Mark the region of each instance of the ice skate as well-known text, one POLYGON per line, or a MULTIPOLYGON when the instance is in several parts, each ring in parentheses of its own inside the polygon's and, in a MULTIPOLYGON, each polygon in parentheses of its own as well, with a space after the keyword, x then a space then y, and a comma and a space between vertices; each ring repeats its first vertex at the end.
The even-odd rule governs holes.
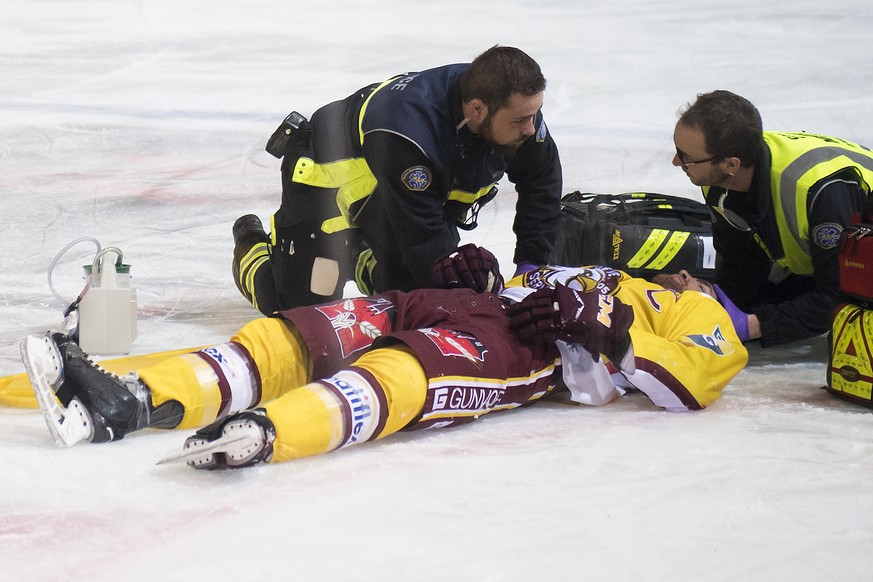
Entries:
POLYGON ((20 344, 20 348, 22 359, 40 408, 52 437, 59 446, 69 447, 84 439, 90 440, 93 434, 93 425, 91 417, 78 398, 71 398, 62 404, 55 393, 61 390, 64 383, 64 358, 56 342, 48 335, 29 335, 20 344))
POLYGON ((118 376, 107 371, 92 361, 78 345, 59 334, 43 336, 28 336, 22 343, 22 356, 39 403, 52 436, 60 446, 71 446, 84 439, 96 443, 119 440, 129 433, 150 426, 171 427, 177 425, 183 414, 181 404, 176 401, 169 401, 156 408, 152 407, 150 391, 135 375, 118 376), (73 419, 76 424, 66 426, 73 419))
POLYGON ((193 468, 210 470, 232 468, 239 468, 269 461, 272 457, 273 448, 272 444, 275 439, 275 428, 262 410, 242 412, 215 422, 199 430, 186 440, 182 451, 169 455, 156 464, 184 461, 193 468))

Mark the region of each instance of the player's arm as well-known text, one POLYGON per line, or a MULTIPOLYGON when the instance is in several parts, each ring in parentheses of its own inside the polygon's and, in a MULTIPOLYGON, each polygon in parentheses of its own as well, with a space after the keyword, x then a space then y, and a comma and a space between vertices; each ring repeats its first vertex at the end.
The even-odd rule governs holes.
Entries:
POLYGON ((412 274, 418 287, 432 287, 431 273, 435 260, 457 247, 457 234, 446 221, 443 208, 445 200, 444 185, 439 183, 433 162, 411 141, 397 134, 382 131, 367 133, 363 147, 368 163, 379 184, 375 195, 380 197, 406 265, 412 274))

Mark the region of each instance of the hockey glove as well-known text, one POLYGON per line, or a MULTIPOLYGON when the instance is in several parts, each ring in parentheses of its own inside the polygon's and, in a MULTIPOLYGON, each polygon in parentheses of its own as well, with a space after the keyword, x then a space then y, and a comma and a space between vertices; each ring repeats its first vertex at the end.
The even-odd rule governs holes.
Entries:
POLYGON ((602 294, 595 290, 580 291, 558 284, 555 289, 540 289, 509 308, 510 326, 523 341, 543 344, 558 339, 583 346, 596 359, 601 353, 618 365, 630 346, 629 330, 634 318, 633 309, 614 296, 602 294))
POLYGON ((733 324, 739 339, 743 342, 748 341, 750 337, 749 330, 749 315, 738 308, 722 290, 719 286, 714 284, 713 289, 716 294, 716 298, 722 306, 727 312, 733 324))
POLYGON ((553 343, 558 339, 558 325, 560 320, 553 288, 542 288, 528 295, 521 301, 512 305, 506 310, 510 320, 510 327, 517 337, 526 343, 537 345, 545 345, 553 343))
POLYGON ((436 260, 433 267, 432 276, 435 288, 468 288, 478 292, 488 292, 497 293, 503 289, 503 279, 500 273, 498 261, 494 255, 486 249, 472 244, 467 244, 436 260))

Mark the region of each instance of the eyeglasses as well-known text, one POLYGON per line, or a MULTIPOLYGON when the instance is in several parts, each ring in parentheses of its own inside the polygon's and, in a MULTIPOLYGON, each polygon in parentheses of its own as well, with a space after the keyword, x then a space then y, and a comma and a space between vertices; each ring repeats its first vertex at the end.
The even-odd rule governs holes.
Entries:
POLYGON ((724 207, 724 202, 730 191, 726 189, 724 192, 719 198, 718 205, 709 207, 714 211, 718 213, 729 225, 735 229, 745 232, 749 232, 753 230, 745 219, 735 212, 724 207))
POLYGON ((686 154, 677 148, 676 151, 676 155, 678 159, 683 170, 687 170, 687 166, 693 165, 712 162, 720 160, 724 158, 724 156, 717 155, 709 158, 698 160, 686 160, 686 154))

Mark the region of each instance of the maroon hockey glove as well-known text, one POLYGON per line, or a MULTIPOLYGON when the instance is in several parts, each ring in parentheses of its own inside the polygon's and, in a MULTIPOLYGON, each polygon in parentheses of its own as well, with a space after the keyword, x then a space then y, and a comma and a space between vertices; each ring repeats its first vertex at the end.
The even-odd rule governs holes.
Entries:
POLYGON ((633 321, 634 315, 632 308, 624 304, 616 296, 600 294, 595 290, 583 292, 558 284, 555 289, 539 289, 508 309, 511 329, 525 342, 536 344, 545 344, 560 339, 569 343, 581 345, 596 358, 600 354, 605 355, 618 365, 630 345, 629 329, 633 321))
POLYGON ((433 267, 432 276, 435 288, 468 288, 478 292, 500 292, 503 288, 503 281, 496 257, 487 249, 471 244, 467 244, 436 260, 433 267))
POLYGON ((528 295, 521 301, 512 305, 507 309, 507 313, 510 318, 510 327, 519 339, 527 343, 537 345, 544 345, 552 343, 558 339, 559 313, 554 295, 554 288, 542 288, 528 295))
POLYGON ((618 366, 630 344, 630 337, 628 331, 634 319, 634 313, 632 308, 613 295, 600 294, 597 290, 582 292, 558 284, 555 289, 560 318, 558 337, 570 343, 577 343, 593 354, 603 354, 618 366))

